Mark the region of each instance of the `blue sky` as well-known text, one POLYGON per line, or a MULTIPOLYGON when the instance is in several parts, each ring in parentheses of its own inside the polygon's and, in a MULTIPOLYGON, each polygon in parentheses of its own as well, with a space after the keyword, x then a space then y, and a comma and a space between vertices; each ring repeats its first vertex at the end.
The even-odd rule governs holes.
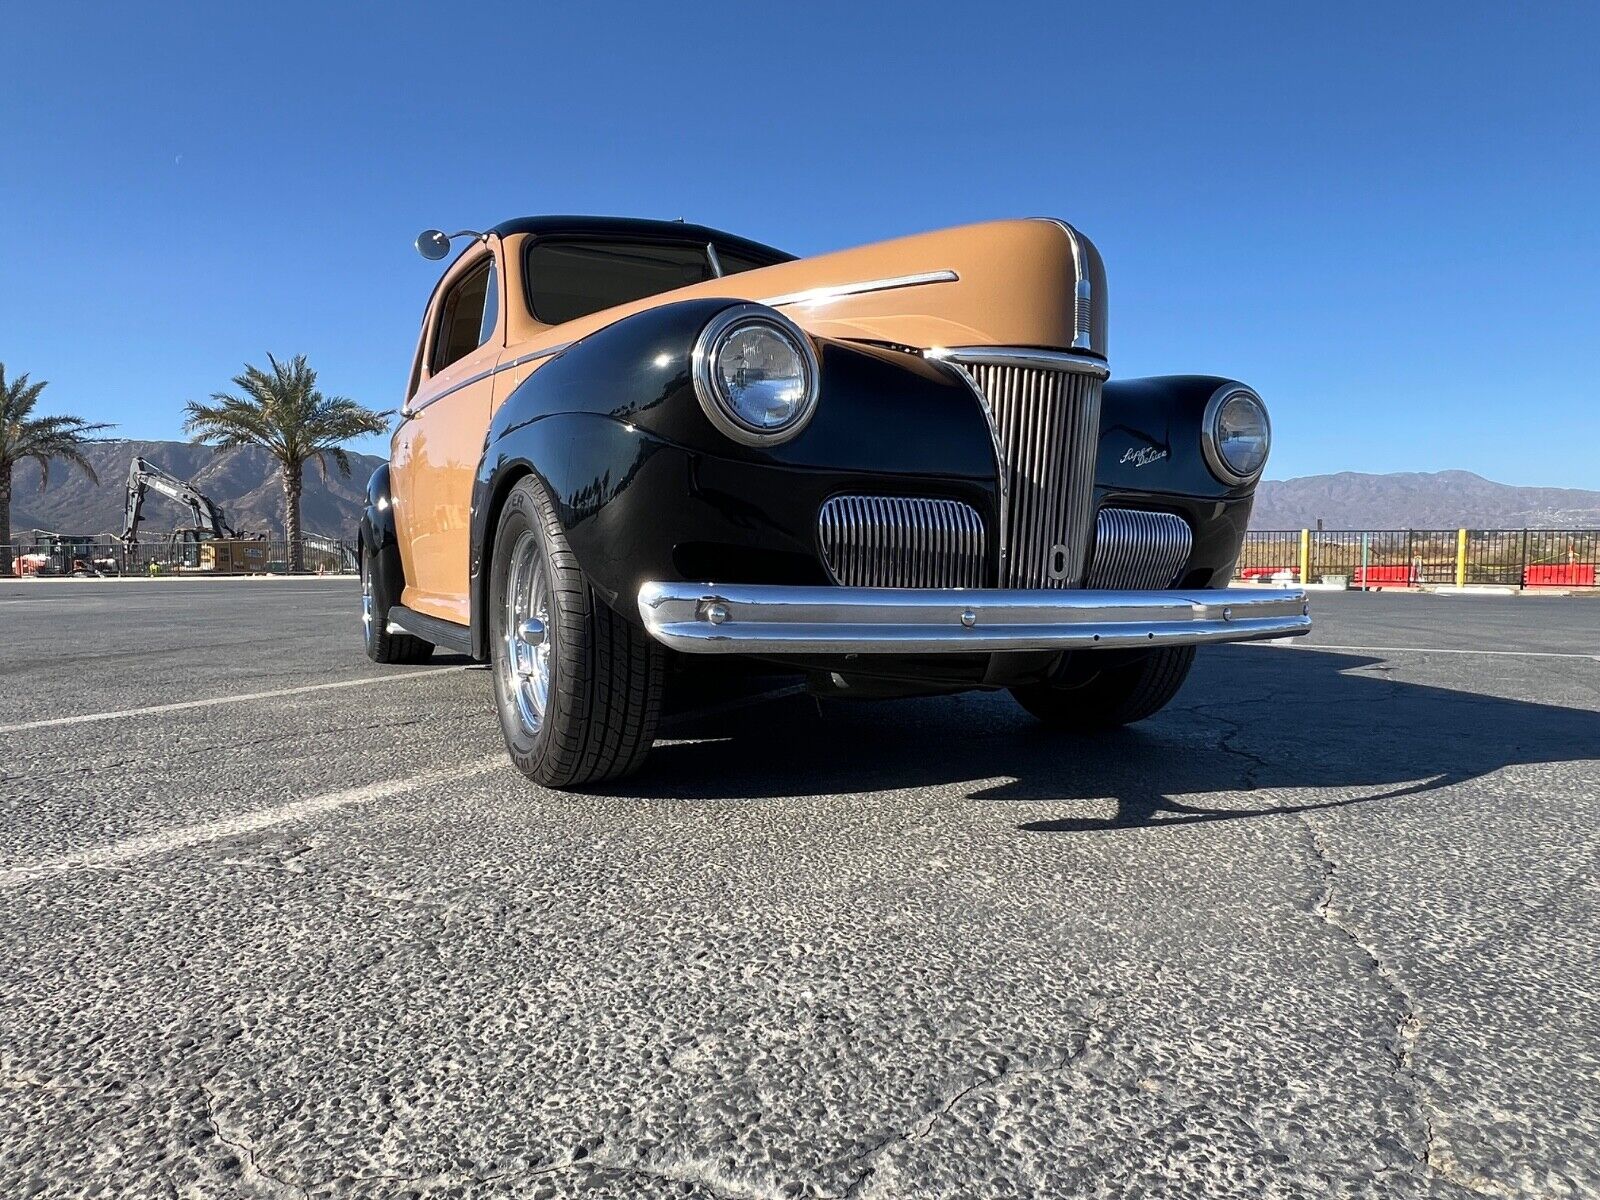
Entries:
POLYGON ((0 13, 0 217, 0 362, 51 381, 46 404, 117 423, 128 437, 178 437, 181 403, 225 386, 246 360, 306 352, 326 386, 376 407, 396 407, 434 267, 409 248, 419 228, 477 226, 536 211, 688 217, 805 254, 982 218, 1048 214, 1070 218, 1101 245, 1111 280, 1111 355, 1116 376, 1195 371, 1236 375, 1258 386, 1274 410, 1277 444, 1269 475, 1464 468, 1510 483, 1600 487, 1600 6, 1573 4, 832 4, 295 5, 9 4, 0 13))

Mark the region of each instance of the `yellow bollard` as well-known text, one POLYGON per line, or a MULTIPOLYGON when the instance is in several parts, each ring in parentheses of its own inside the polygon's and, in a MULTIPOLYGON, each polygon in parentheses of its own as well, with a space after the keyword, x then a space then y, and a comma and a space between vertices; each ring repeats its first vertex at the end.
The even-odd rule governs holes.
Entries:
POLYGON ((1462 527, 1458 532, 1458 538, 1456 562, 1456 586, 1464 588, 1466 581, 1466 571, 1468 536, 1468 530, 1462 527))
POLYGON ((1310 559, 1310 529, 1302 529, 1300 539, 1299 580, 1303 586, 1309 583, 1310 559))

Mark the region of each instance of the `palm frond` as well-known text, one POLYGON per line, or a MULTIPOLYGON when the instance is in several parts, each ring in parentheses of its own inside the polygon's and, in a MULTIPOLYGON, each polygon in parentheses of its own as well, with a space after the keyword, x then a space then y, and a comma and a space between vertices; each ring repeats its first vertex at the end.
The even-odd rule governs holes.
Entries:
POLYGON ((24 457, 31 459, 37 463, 40 471, 40 492, 46 491, 50 475, 50 465, 53 460, 60 460, 78 468, 94 484, 99 485, 99 477, 91 462, 77 449, 66 444, 49 451, 31 452, 24 457))
POLYGON ((16 440, 26 454, 28 445, 75 444, 95 440, 90 435, 112 428, 112 423, 92 422, 73 416, 58 415, 31 419, 19 427, 16 440))
POLYGON ((96 439, 92 435, 113 427, 109 423, 93 422, 72 415, 32 416, 33 412, 46 385, 46 381, 31 382, 27 372, 6 380, 4 364, 0 362, 0 468, 7 471, 19 461, 32 460, 39 465, 41 490, 48 486, 51 461, 58 460, 81 469, 93 482, 98 483, 96 472, 80 447, 96 439))
POLYGON ((349 474, 349 459, 339 445, 355 437, 385 432, 392 411, 372 411, 343 396, 326 396, 316 388, 317 375, 302 354, 283 360, 269 353, 267 369, 248 364, 232 381, 235 392, 213 394, 210 403, 190 402, 185 407, 185 430, 197 441, 223 446, 259 445, 267 450, 287 469, 298 470, 314 459, 326 475, 325 455, 330 455, 342 473, 349 474))
POLYGON ((8 384, 4 375, 4 364, 0 362, 0 431, 26 423, 47 384, 47 380, 30 383, 30 376, 27 372, 18 376, 8 384))

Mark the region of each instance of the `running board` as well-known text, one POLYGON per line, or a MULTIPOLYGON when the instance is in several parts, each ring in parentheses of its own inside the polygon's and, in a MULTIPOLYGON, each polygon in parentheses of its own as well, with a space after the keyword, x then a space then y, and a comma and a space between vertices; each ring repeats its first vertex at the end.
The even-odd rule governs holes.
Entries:
POLYGON ((388 631, 410 634, 443 649, 470 656, 472 649, 471 633, 470 628, 450 621, 417 612, 400 605, 393 605, 388 612, 388 631))

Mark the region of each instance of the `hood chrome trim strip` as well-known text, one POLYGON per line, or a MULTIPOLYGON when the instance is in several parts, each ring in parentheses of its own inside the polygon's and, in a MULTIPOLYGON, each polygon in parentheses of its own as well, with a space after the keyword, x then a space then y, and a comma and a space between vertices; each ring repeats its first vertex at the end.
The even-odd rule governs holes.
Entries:
POLYGON ((1092 318, 1093 304, 1092 285, 1086 273, 1080 232, 1069 223, 1058 218, 1037 218, 1059 227, 1068 239, 1073 261, 1074 277, 1074 336, 1072 347, 1077 350, 1093 350, 1092 337, 1092 318))
POLYGON ((761 299, 757 302, 774 308, 794 304, 822 304, 846 296, 932 284, 959 281, 957 271, 947 269, 868 280, 844 284, 823 286, 761 299))

